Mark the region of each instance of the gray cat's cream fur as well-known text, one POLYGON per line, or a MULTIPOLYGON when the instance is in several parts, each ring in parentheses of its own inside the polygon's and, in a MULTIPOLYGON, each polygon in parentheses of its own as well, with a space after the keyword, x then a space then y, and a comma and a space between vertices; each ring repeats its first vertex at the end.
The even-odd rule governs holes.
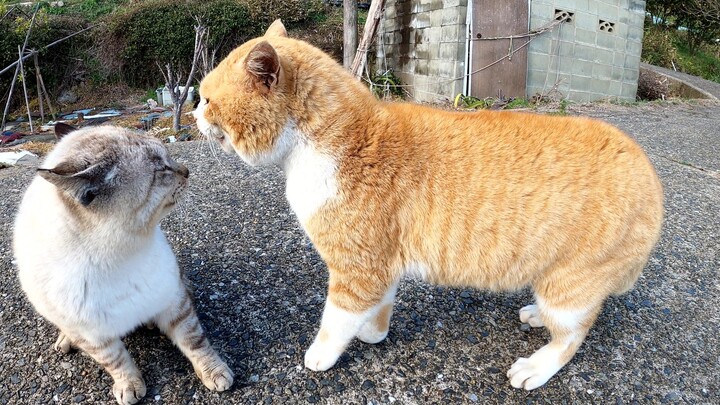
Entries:
POLYGON ((30 301, 39 313, 59 328, 60 334, 54 348, 67 353, 72 345, 84 351, 104 367, 114 380, 113 393, 120 404, 133 404, 145 396, 145 385, 140 372, 120 339, 141 324, 154 323, 171 339, 191 361, 202 382, 211 390, 224 391, 232 385, 233 374, 207 341, 181 277, 175 257, 158 223, 173 207, 187 185, 188 169, 171 158, 163 144, 157 139, 117 127, 103 126, 73 131, 63 138, 45 160, 23 198, 15 223, 14 248, 22 287, 30 301))

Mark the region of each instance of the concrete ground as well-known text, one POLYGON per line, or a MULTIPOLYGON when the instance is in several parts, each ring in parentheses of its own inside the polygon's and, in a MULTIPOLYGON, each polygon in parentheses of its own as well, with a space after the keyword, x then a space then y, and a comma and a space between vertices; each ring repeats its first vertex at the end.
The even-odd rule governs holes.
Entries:
MULTIPOLYGON (((190 281, 198 312, 212 342, 236 373, 236 383, 229 393, 209 393, 195 376, 189 362, 157 331, 141 329, 124 339, 149 385, 146 404, 327 403, 544 403, 720 403, 720 281, 720 103, 685 103, 637 106, 596 105, 570 109, 577 113, 602 118, 626 130, 646 149, 665 186, 666 218, 662 238, 635 289, 623 296, 609 299, 592 331, 574 359, 542 388, 529 392, 513 389, 504 374, 518 356, 526 356, 546 342, 547 332, 522 326, 516 311, 531 301, 529 291, 501 294, 437 287, 409 279, 401 284, 388 340, 374 346, 354 342, 333 369, 319 374, 303 368, 303 354, 317 329, 325 295, 327 270, 299 228, 284 199, 282 175, 275 169, 254 170, 245 166, 234 155, 213 155, 204 142, 170 144, 172 152, 191 169, 191 192, 185 204, 162 224, 190 281)), ((110 377, 84 354, 61 355, 50 350, 56 335, 55 328, 36 315, 20 291, 12 262, 11 231, 17 204, 34 173, 32 166, 0 169, 0 230, 0 404, 113 403, 110 377)))

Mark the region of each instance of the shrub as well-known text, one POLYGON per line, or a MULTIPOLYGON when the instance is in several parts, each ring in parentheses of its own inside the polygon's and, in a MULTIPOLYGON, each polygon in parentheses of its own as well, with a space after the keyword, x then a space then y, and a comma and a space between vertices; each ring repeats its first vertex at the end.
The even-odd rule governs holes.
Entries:
POLYGON ((677 60, 677 54, 673 42, 673 34, 672 30, 663 26, 649 24, 645 30, 641 57, 644 62, 654 65, 665 67, 672 68, 672 63, 677 60))
MULTIPOLYGON (((44 9, 40 9, 37 14, 26 50, 35 49, 40 51, 38 57, 41 71, 47 90, 52 94, 56 95, 60 89, 69 84, 74 80, 81 80, 87 71, 78 57, 89 45, 90 34, 84 33, 64 41, 47 49, 41 49, 50 43, 81 30, 88 25, 87 21, 81 17, 49 14, 44 9)), ((0 23, 0 70, 18 60, 18 46, 22 46, 29 27, 33 9, 20 10, 16 9, 8 10, 0 7, 3 16, 10 12, 0 23)), ((35 71, 33 59, 29 57, 24 63, 26 77, 28 77, 28 91, 35 94, 35 71)), ((0 77, 0 93, 5 100, 14 71, 14 67, 0 77)), ((15 98, 19 94, 16 85, 15 98)))
POLYGON ((99 33, 97 54, 109 77, 119 71, 119 78, 133 86, 142 87, 157 85, 160 76, 157 64, 171 63, 178 66, 188 65, 192 58, 194 46, 194 34, 195 16, 210 28, 209 37, 209 48, 218 49, 217 56, 222 57, 239 44, 256 35, 260 27, 252 20, 247 6, 241 2, 232 0, 210 0, 201 2, 191 1, 153 0, 139 3, 104 18, 105 27, 99 33))
POLYGON ((325 6, 323 0, 243 0, 247 5, 254 20, 258 22, 261 27, 265 28, 276 19, 281 19, 287 28, 291 28, 307 21, 321 19, 325 13, 325 6))

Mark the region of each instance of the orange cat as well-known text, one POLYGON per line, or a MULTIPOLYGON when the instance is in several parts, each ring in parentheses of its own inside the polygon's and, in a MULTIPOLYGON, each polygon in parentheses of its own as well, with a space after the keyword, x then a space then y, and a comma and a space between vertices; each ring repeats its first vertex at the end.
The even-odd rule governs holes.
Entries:
POLYGON ((282 23, 276 20, 263 37, 251 40, 236 49, 200 83, 201 102, 194 114, 201 132, 218 140, 227 151, 234 151, 250 165, 278 164, 285 170, 289 204, 329 268, 329 289, 319 333, 305 355, 305 366, 315 371, 331 368, 354 336, 367 343, 379 343, 387 335, 396 288, 403 275, 413 275, 438 284, 510 291, 531 285, 536 303, 520 309, 520 321, 550 330, 552 341, 527 358, 519 358, 507 373, 512 385, 530 390, 542 385, 573 357, 609 295, 626 292, 638 278, 659 235, 663 216, 663 193, 657 175, 641 147, 617 129, 600 121, 509 112, 446 112, 418 105, 377 101, 367 88, 321 51, 304 42, 288 38, 282 23))

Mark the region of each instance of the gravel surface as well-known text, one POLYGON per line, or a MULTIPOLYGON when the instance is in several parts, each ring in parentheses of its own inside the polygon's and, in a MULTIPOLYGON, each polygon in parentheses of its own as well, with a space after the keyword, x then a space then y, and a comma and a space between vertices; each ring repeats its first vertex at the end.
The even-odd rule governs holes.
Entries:
MULTIPOLYGON (((533 402, 628 403, 720 403, 720 317, 717 311, 720 294, 718 279, 720 227, 720 103, 617 106, 606 105, 570 108, 573 113, 600 117, 626 130, 645 147, 665 186, 667 215, 662 238, 634 291, 609 300, 577 356, 542 388, 529 392, 513 389, 504 374, 519 355, 527 356, 546 342, 547 331, 522 327, 516 311, 531 301, 529 291, 505 294, 437 287, 409 279, 401 284, 388 338, 376 346, 353 342, 336 366, 323 374, 303 369, 303 355, 318 326, 325 295, 327 270, 298 226, 284 198, 282 174, 274 168, 257 170, 244 166, 236 156, 213 154, 204 142, 170 144, 173 154, 191 169, 191 191, 183 206, 162 223, 194 292, 197 309, 212 342, 236 373, 236 383, 229 393, 210 393, 196 378, 189 362, 156 330, 139 330, 124 339, 144 375, 149 391, 143 403, 195 404, 275 403, 506 403, 533 402)), ((0 217, 0 404, 73 403, 114 403, 110 389, 112 379, 96 364, 82 354, 61 355, 50 350, 57 331, 34 312, 20 290, 12 263, 11 228, 17 204, 34 173, 31 167, 0 169, 0 197, 4 207, 0 217)))

